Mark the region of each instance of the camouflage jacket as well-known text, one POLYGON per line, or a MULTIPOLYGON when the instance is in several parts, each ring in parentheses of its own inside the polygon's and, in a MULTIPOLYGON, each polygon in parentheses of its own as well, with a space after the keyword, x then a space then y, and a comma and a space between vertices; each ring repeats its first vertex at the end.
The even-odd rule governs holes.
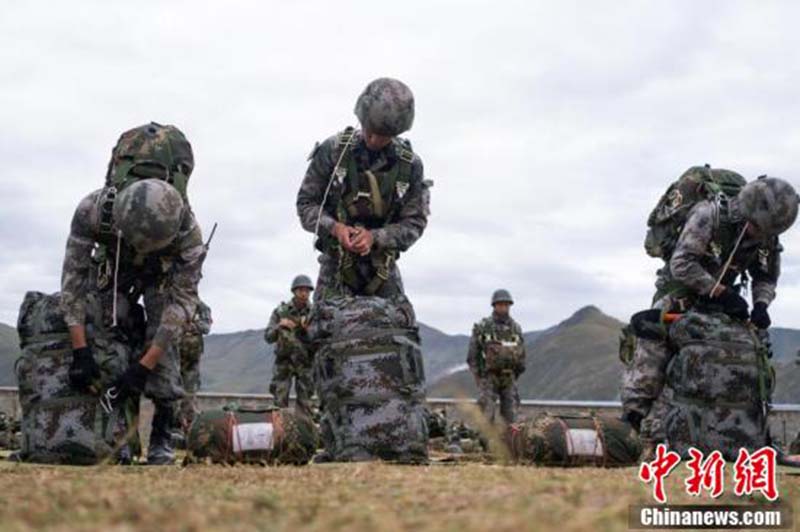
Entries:
MULTIPOLYGON (((148 299, 161 298, 163 302, 160 320, 152 339, 153 343, 164 349, 169 348, 191 322, 198 301, 198 284, 202 275, 202 266, 206 253, 200 228, 191 209, 186 207, 180 231, 174 242, 163 250, 147 255, 139 255, 122 240, 117 281, 119 297, 130 294, 133 300, 144 294, 145 304, 149 309, 148 299)), ((116 237, 100 232, 100 214, 103 198, 102 189, 91 193, 80 202, 73 217, 62 270, 61 306, 68 326, 82 325, 86 323, 86 294, 93 289, 113 291, 116 237)))
MULTIPOLYGON (((472 373, 479 376, 483 376, 485 372, 485 356, 487 343, 493 341, 506 341, 518 343, 522 350, 522 360, 526 355, 523 334, 520 326, 511 316, 499 317, 494 313, 474 325, 467 355, 467 363, 472 373)), ((524 363, 515 370, 518 375, 525 371, 524 363)))
MULTIPOLYGON (((411 162, 411 173, 407 190, 400 187, 394 193, 394 200, 399 201, 399 206, 382 226, 372 228, 375 249, 387 249, 405 251, 419 239, 425 229, 429 212, 429 183, 423 179, 423 163, 415 153, 411 162)), ((334 135, 315 147, 309 158, 310 162, 297 196, 296 206, 302 227, 307 231, 314 232, 325 192, 342 149, 339 145, 339 135, 334 135)), ((399 163, 397 154, 404 141, 396 138, 384 149, 374 152, 367 149, 360 132, 356 132, 350 150, 358 171, 372 170, 377 173, 387 171, 399 163)), ((341 198, 348 192, 348 183, 340 173, 333 183, 320 218, 319 231, 321 236, 329 235, 331 229, 338 218, 338 205, 341 198)), ((351 220, 345 220, 349 225, 351 220)))
POLYGON ((307 352, 310 344, 310 339, 307 328, 312 308, 310 304, 300 309, 293 300, 289 302, 282 302, 273 312, 264 334, 265 341, 270 344, 277 343, 276 352, 277 357, 288 355, 295 351, 307 352), (288 319, 294 322, 297 326, 291 330, 279 326, 280 319, 288 319))
MULTIPOLYGON (((709 295, 733 249, 744 224, 736 213, 736 204, 732 202, 730 212, 722 212, 719 205, 710 201, 703 201, 693 207, 670 259, 669 266, 670 281, 675 281, 677 286, 692 295, 709 295)), ((782 249, 777 237, 764 241, 753 239, 745 236, 740 245, 723 280, 725 286, 734 286, 739 279, 745 279, 749 273, 752 283, 751 289, 753 302, 771 303, 775 297, 775 291, 780 272, 780 253, 782 249)))

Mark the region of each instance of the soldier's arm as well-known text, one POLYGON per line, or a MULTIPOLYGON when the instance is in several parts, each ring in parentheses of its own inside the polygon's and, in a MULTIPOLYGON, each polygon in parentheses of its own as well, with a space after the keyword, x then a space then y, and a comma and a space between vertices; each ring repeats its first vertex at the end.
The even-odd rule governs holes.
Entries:
POLYGON ((706 253, 713 236, 714 224, 714 207, 709 201, 703 201, 693 208, 681 233, 670 261, 670 268, 673 278, 690 288, 700 295, 709 295, 716 282, 715 278, 703 267, 701 260, 706 253))
MULTIPOLYGON (((312 153, 310 163, 297 195, 296 204, 297 213, 303 228, 309 232, 314 232, 322 204, 323 198, 331 178, 331 174, 335 165, 334 156, 334 151, 337 141, 337 136, 332 136, 316 147, 312 153)), ((320 234, 324 231, 329 233, 336 220, 323 209, 320 219, 320 234)))
POLYGON ((480 373, 480 358, 482 355, 482 340, 479 328, 476 324, 473 328, 468 350, 467 363, 471 372, 476 375, 480 373))
POLYGON ((88 291, 92 265, 92 254, 96 238, 94 228, 97 221, 97 202, 99 195, 97 191, 84 198, 77 207, 72 220, 62 268, 60 307, 64 315, 65 322, 70 329, 74 348, 85 347, 86 296, 88 291))
POLYGON ((515 323, 516 334, 519 335, 522 353, 519 369, 518 367, 517 376, 525 372, 527 355, 526 349, 525 342, 522 329, 519 324, 515 323))
POLYGON ((405 251, 419 239, 425 230, 429 213, 430 189, 424 181, 424 171, 421 159, 415 155, 412 164, 412 169, 408 190, 401 201, 401 206, 396 221, 372 231, 375 246, 380 249, 388 248, 405 251))
MULTIPOLYGON (((202 276, 202 265, 206 255, 206 249, 203 242, 201 230, 192 213, 188 211, 186 220, 182 229, 177 238, 177 243, 180 255, 171 268, 165 283, 165 298, 166 304, 162 312, 161 319, 154 337, 153 346, 162 351, 166 351, 180 335, 183 330, 190 325, 199 302, 198 285, 202 276)), ((151 361, 160 359, 160 353, 154 354, 149 352, 144 356, 151 361)), ((150 365, 143 359, 142 364, 150 365)))
POLYGON ((754 304, 760 302, 770 305, 776 296, 776 289, 781 269, 781 253, 783 249, 780 243, 776 239, 772 245, 765 248, 768 253, 764 261, 758 261, 747 269, 752 279, 752 300, 754 304))
POLYGON ((275 343, 277 341, 279 333, 279 324, 281 317, 279 313, 279 307, 272 312, 270 320, 265 330, 264 339, 269 344, 275 343))

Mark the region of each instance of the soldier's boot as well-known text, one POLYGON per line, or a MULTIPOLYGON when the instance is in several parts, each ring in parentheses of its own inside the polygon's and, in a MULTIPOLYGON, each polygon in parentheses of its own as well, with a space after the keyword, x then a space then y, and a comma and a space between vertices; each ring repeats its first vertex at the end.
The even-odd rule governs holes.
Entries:
POLYGON ((171 405, 166 405, 157 403, 153 420, 148 448, 147 461, 147 465, 172 465, 175 460, 175 454, 172 434, 175 422, 174 410, 171 405))

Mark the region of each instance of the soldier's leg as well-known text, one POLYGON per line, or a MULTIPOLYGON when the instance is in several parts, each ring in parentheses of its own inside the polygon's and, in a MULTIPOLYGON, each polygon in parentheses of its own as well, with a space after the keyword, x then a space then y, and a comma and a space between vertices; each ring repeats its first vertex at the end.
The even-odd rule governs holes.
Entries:
POLYGON ((296 409, 298 413, 305 415, 311 419, 313 415, 312 397, 314 392, 314 387, 311 367, 302 366, 297 368, 295 375, 296 409))
POLYGON ((288 407, 289 403, 289 397, 292 381, 292 373, 291 364, 286 361, 278 361, 277 358, 273 368, 273 376, 269 388, 270 392, 274 398, 275 405, 282 408, 288 407))
MULTIPOLYGON (((641 338, 636 338, 636 344, 632 361, 623 371, 621 394, 624 416, 636 416, 639 420, 643 420, 649 415, 656 415, 652 408, 654 403, 662 393, 666 378, 666 366, 669 360, 670 353, 666 342, 641 338)), ((643 425, 644 430, 649 430, 652 425, 652 419, 643 425)), ((642 433, 642 439, 650 439, 653 437, 648 433, 642 433)))
POLYGON ((500 403, 500 410, 501 416, 506 423, 510 424, 516 422, 516 417, 518 401, 518 393, 516 383, 512 381, 507 384, 505 384, 499 389, 500 403))
POLYGON ((182 338, 179 352, 180 356, 181 372, 185 394, 184 398, 180 401, 179 417, 182 428, 185 434, 191 425, 198 411, 196 395, 200 385, 200 358, 203 352, 204 346, 202 335, 192 335, 182 338))
POLYGON ((494 384, 489 376, 479 378, 478 387, 479 385, 479 391, 478 406, 483 414, 489 422, 493 423, 495 419, 497 395, 494 384))

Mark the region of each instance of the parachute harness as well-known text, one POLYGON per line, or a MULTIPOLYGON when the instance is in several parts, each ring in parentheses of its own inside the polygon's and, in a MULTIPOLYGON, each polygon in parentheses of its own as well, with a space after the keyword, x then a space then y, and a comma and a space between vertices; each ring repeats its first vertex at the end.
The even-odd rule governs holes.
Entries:
POLYGON ((336 163, 333 169, 327 186, 320 204, 314 232, 313 246, 315 247, 319 236, 319 229, 324 207, 334 181, 338 179, 337 175, 342 162, 354 138, 357 131, 353 130, 346 140, 336 163))

